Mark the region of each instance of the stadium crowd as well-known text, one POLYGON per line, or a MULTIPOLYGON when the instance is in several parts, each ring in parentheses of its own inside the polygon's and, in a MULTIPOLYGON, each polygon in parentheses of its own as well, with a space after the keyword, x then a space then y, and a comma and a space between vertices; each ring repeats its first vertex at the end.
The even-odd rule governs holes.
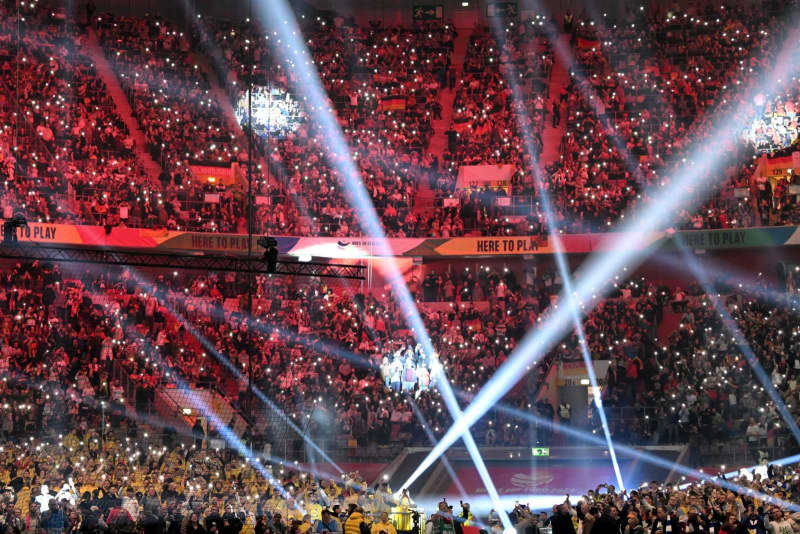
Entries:
POLYGON ((19 12, 6 2, 0 5, 3 35, 0 42, 0 116, 4 125, 0 137, 0 176, 2 180, 4 218, 10 212, 23 211, 29 219, 48 222, 63 221, 79 221, 91 224, 104 224, 109 214, 109 199, 104 191, 116 187, 125 188, 130 183, 147 181, 133 153, 134 142, 108 95, 91 61, 81 50, 86 37, 77 35, 63 7, 42 8, 33 4, 21 6, 19 12), (69 211, 64 201, 69 195, 81 194, 85 189, 92 192, 87 202, 69 211))
POLYGON ((797 532, 799 527, 796 512, 785 503, 783 507, 776 504, 778 498, 792 503, 798 494, 796 472, 794 468, 771 465, 761 472, 748 471, 727 481, 739 486, 737 490, 717 486, 712 479, 699 483, 676 485, 666 485, 653 481, 634 490, 618 492, 612 484, 603 484, 581 496, 573 506, 568 495, 564 503, 553 506, 552 513, 544 512, 537 514, 524 504, 518 504, 512 513, 516 529, 551 527, 554 534, 568 534, 591 531, 597 534, 677 532, 728 533, 756 532, 777 534, 797 532))
POLYGON ((230 194, 222 184, 203 183, 191 171, 191 165, 215 165, 246 161, 246 152, 225 118, 225 113, 210 91, 210 84, 192 51, 190 35, 177 25, 159 17, 133 18, 104 13, 95 22, 98 38, 127 95, 135 118, 146 139, 148 152, 163 170, 157 181, 153 175, 143 189, 122 191, 117 200, 126 201, 136 208, 135 217, 142 223, 148 218, 152 223, 176 228, 231 232, 239 229, 241 214, 237 215, 230 194), (224 201, 216 203, 205 202, 205 193, 220 193, 224 201))
MULTIPOLYGON (((771 62, 773 21, 765 14, 730 7, 696 16, 633 16, 629 25, 602 28, 582 19, 574 25, 576 61, 569 84, 559 96, 545 94, 555 56, 550 40, 539 31, 519 31, 500 43, 483 27, 471 34, 460 79, 450 60, 457 32, 447 24, 429 23, 407 30, 323 19, 306 22, 311 51, 323 66, 322 77, 351 145, 358 150, 366 183, 390 235, 459 235, 471 228, 490 233, 542 232, 538 212, 511 224, 486 190, 462 199, 458 208, 441 208, 424 218, 412 210, 419 172, 438 192, 452 194, 458 164, 510 162, 518 167, 511 184, 535 195, 516 140, 524 128, 540 137, 548 114, 563 113, 566 126, 560 159, 545 172, 547 187, 558 199, 561 216, 569 231, 604 231, 670 167, 665 156, 678 157, 711 121, 693 118, 713 105, 734 77, 771 62), (444 88, 455 91, 455 110, 446 157, 440 163, 425 155, 444 88), (529 123, 513 105, 504 77, 512 64, 520 71, 532 116, 529 123)), ((286 337, 265 326, 259 334, 242 334, 248 320, 224 308, 225 299, 236 299, 235 283, 212 276, 192 281, 189 297, 171 289, 168 275, 143 294, 129 274, 117 279, 89 276, 79 284, 50 280, 36 268, 21 267, 8 282, 34 275, 43 279, 35 286, 6 288, 4 304, 13 318, 3 348, 6 362, 17 359, 19 369, 41 380, 60 370, 75 380, 74 391, 89 395, 114 386, 108 362, 125 353, 126 370, 147 392, 172 374, 192 383, 209 383, 221 367, 195 339, 183 352, 175 348, 195 335, 169 311, 173 307, 201 323, 200 334, 239 368, 257 358, 255 383, 294 416, 323 392, 346 391, 333 400, 335 419, 360 440, 379 435, 396 437, 414 425, 412 409, 399 394, 411 392, 437 434, 450 422, 430 384, 436 380, 433 364, 420 356, 387 297, 352 297, 318 283, 305 287, 277 287, 268 280, 261 281, 264 317, 297 331, 286 337), (338 343, 368 362, 368 371, 335 360, 321 341, 338 343), (49 368, 34 363, 48 349, 55 359, 49 368), (73 351, 87 358, 85 370, 74 370, 73 351), (102 317, 104 305, 119 310, 119 321, 102 317), (385 385, 396 392, 384 403, 380 393, 385 385), (130 337, 142 323, 150 337, 130 337), (311 344, 320 361, 307 355, 303 344, 311 344), (197 366, 203 352, 210 363, 197 366)), ((128 96, 150 153, 165 169, 159 178, 145 176, 135 161, 133 141, 90 61, 78 49, 92 37, 62 13, 36 4, 19 13, 4 5, 3 82, 18 93, 6 95, 2 108, 9 119, 3 135, 4 211, 24 208, 32 219, 110 224, 119 222, 216 231, 241 229, 241 215, 231 194, 221 203, 188 210, 185 205, 218 188, 198 183, 188 170, 192 162, 242 161, 243 153, 191 48, 197 37, 164 19, 100 15, 90 21, 128 96), (61 194, 81 199, 70 214, 59 201, 61 194), (15 42, 13 26, 25 24, 24 37, 15 42), (29 102, 24 122, 14 112, 29 102)), ((637 425, 617 425, 633 439, 674 440, 716 420, 720 436, 733 436, 764 404, 738 351, 705 333, 720 326, 708 306, 693 301, 685 323, 660 351, 649 341, 664 304, 657 293, 609 300, 586 321, 592 352, 613 356, 609 406, 660 407, 637 425), (676 373, 686 369, 689 352, 704 362, 694 383, 675 384, 676 373), (740 395, 714 390, 729 372, 740 395), (666 387, 654 392, 643 386, 653 380, 666 387), (605 350, 608 338, 625 341, 605 350)), ((523 332, 541 316, 560 287, 556 276, 529 276, 520 284, 513 276, 479 273, 432 275, 413 289, 426 301, 450 301, 451 310, 426 309, 427 326, 448 345, 438 349, 450 379, 465 392, 473 391, 506 358, 523 332)), ((286 195, 303 200, 301 208, 261 209, 263 227, 292 233, 350 235, 358 226, 337 185, 336 173, 318 153, 325 143, 315 127, 308 125, 278 141, 266 162, 286 184, 286 195)), ((734 197, 732 190, 746 188, 753 166, 733 159, 722 193, 682 220, 693 228, 744 226, 755 223, 750 204, 734 197)), ((235 74, 226 86, 239 86, 247 70, 245 48, 254 28, 211 21, 213 38, 235 74)), ((765 365, 784 394, 795 390, 794 368, 785 356, 798 348, 783 333, 764 345, 781 347, 765 365)), ((776 331, 791 332, 785 308, 736 301, 737 315, 753 336, 760 333, 759 314, 770 312, 782 318, 776 331)), ((256 48, 260 75, 289 92, 295 89, 268 44, 256 48)), ((774 189, 765 186, 757 200, 762 212, 792 213, 793 203, 783 181, 774 189)), ((9 432, 20 432, 36 423, 31 404, 12 410, 9 432)), ((754 442, 780 433, 775 412, 765 424, 745 425, 754 442)), ((576 355, 577 340, 570 339, 551 360, 560 361, 576 355)), ((499 417, 496 428, 527 428, 527 422, 499 417)), ((484 421, 486 435, 509 444, 519 439, 513 431, 497 437, 484 421)), ((230 378, 244 411, 253 398, 230 378)), ((538 413, 553 413, 555 407, 537 403, 538 413)), ((537 399, 519 399, 521 408, 537 399)))
MULTIPOLYGON (((426 152, 432 132, 432 120, 441 117, 440 89, 452 75, 450 63, 455 32, 452 26, 434 22, 418 23, 412 28, 384 27, 379 24, 359 28, 353 21, 339 18, 319 17, 302 21, 306 41, 345 136, 355 154, 362 179, 389 235, 417 235, 416 220, 411 211, 416 184, 420 176, 434 171, 438 163, 426 152)), ((348 206, 337 169, 331 166, 321 151, 327 149, 327 134, 314 125, 306 122, 290 132, 283 132, 269 141, 259 139, 259 146, 269 157, 267 164, 280 183, 281 190, 294 206, 285 206, 278 211, 266 206, 259 211, 259 219, 266 229, 276 228, 283 232, 307 233, 327 235, 350 235, 360 232, 353 210, 348 206)), ((253 62, 253 83, 258 86, 267 85, 278 95, 285 93, 299 99, 295 75, 284 65, 288 58, 265 37, 254 22, 235 25, 224 22, 208 20, 213 38, 205 34, 205 48, 221 51, 225 58, 227 75, 223 74, 234 104, 238 101, 247 80, 248 66, 253 62), (249 43, 256 43, 254 51, 249 43)))
MULTIPOLYGON (((439 438, 452 422, 439 396, 437 382, 444 372, 464 403, 495 373, 529 329, 543 319, 556 303, 562 282, 554 272, 512 272, 483 267, 476 273, 430 273, 421 281, 409 281, 438 357, 423 353, 390 294, 360 294, 313 279, 303 283, 259 276, 252 315, 246 314, 246 279, 232 274, 190 276, 164 273, 144 280, 133 269, 116 272, 63 271, 51 265, 22 263, 3 273, 0 303, 3 319, 0 341, 0 368, 20 382, 21 391, 0 397, 11 406, 2 425, 7 436, 18 437, 47 421, 47 426, 66 428, 57 404, 66 398, 68 414, 80 416, 87 398, 109 403, 109 418, 153 413, 161 387, 218 391, 247 422, 246 437, 260 451, 270 443, 268 435, 285 436, 286 423, 262 402, 265 397, 316 440, 343 449, 352 441, 363 446, 426 443, 425 425, 439 438), (38 383, 49 398, 24 401, 38 383)), ((635 279, 620 285, 583 320, 587 341, 593 359, 610 361, 605 400, 615 438, 625 442, 675 443, 696 440, 711 427, 719 443, 731 443, 746 434, 751 456, 783 446, 788 430, 747 361, 742 347, 731 342, 711 302, 696 285, 684 290, 635 279), (665 340, 657 339, 665 313, 680 314, 680 322, 665 340)), ((548 421, 571 422, 570 408, 557 406, 544 385, 551 366, 580 362, 580 344, 574 332, 550 351, 528 376, 526 385, 478 422, 474 429, 480 443, 514 445, 557 443, 562 438, 548 421), (513 409, 541 416, 537 424, 513 409)), ((789 297, 745 296, 726 286, 722 300, 792 414, 800 410, 793 400, 800 363, 789 297)), ((583 428, 597 430, 597 416, 590 411, 583 428)), ((96 422, 82 418, 80 424, 93 429, 96 422)), ((208 430, 219 438, 217 424, 208 430)))
MULTIPOLYGON (((704 119, 726 112, 735 78, 741 74, 743 63, 751 68, 767 63, 774 51, 768 28, 776 32, 774 20, 765 11, 723 6, 720 10, 709 8, 701 14, 664 14, 658 11, 649 16, 631 16, 622 24, 609 27, 593 21, 579 21, 575 30, 576 61, 569 86, 562 97, 566 102, 566 130, 562 144, 562 156, 549 173, 571 231, 602 231, 615 225, 626 208, 646 202, 659 188, 667 185, 676 162, 690 156, 692 140, 704 137, 713 122, 704 119)), ((696 211, 703 228, 748 226, 753 223, 751 204, 734 198, 726 176, 714 185, 720 192, 696 211)), ((746 159, 751 154, 745 148, 733 146, 730 162, 746 159)), ((681 215, 688 219, 692 211, 681 215)))
MULTIPOLYGON (((273 473, 292 496, 279 496, 253 464, 207 445, 221 436, 218 425, 194 431, 181 443, 174 430, 148 441, 138 416, 153 417, 159 387, 220 389, 248 421, 245 442, 262 451, 275 424, 247 381, 297 423, 313 412, 307 433, 320 443, 350 440, 365 444, 425 444, 425 426, 438 438, 452 423, 435 386, 443 371, 465 401, 480 388, 556 301, 562 283, 554 272, 431 272, 410 282, 439 357, 423 354, 390 294, 351 294, 346 287, 258 278, 253 316, 244 315, 244 280, 234 275, 159 275, 143 281, 132 271, 63 273, 56 267, 35 263, 4 270, 0 290, 0 399, 3 409, 0 478, 9 488, 0 500, 0 528, 37 534, 126 532, 225 533, 361 532, 358 506, 373 514, 372 533, 392 532, 381 513, 394 510, 385 487, 368 492, 356 475, 333 485, 275 465, 273 473), (47 491, 36 497, 42 483, 59 490, 66 503, 47 491)), ((472 32, 460 78, 451 62, 456 31, 444 23, 423 24, 411 30, 322 19, 305 23, 309 44, 371 196, 390 236, 540 233, 543 227, 520 139, 522 130, 532 131, 536 157, 547 120, 563 113, 566 126, 558 161, 544 169, 545 185, 557 200, 562 227, 569 232, 607 231, 629 205, 645 201, 647 188, 662 181, 693 138, 709 131, 708 113, 735 78, 771 62, 773 21, 761 13, 726 8, 693 18, 671 15, 633 16, 629 26, 601 28, 579 19, 572 37, 577 55, 569 85, 558 95, 546 94, 555 54, 546 33, 522 31, 498 43, 484 27, 472 32), (454 195, 459 164, 510 163, 516 166, 510 192, 531 197, 524 216, 497 207, 492 190, 462 194, 457 207, 438 206, 426 215, 413 209, 421 178, 440 196, 454 195), (427 154, 445 90, 454 92, 454 113, 442 162, 427 154), (521 74, 529 119, 515 106, 504 76, 513 65, 521 74)), ((0 100, 4 214, 22 209, 33 220, 142 225, 210 231, 242 231, 241 197, 192 177, 191 164, 245 163, 244 151, 191 47, 200 37, 164 19, 98 15, 84 31, 62 13, 37 5, 23 6, 24 16, 3 4, 0 74, 5 91, 0 100), (148 146, 137 148, 91 61, 80 50, 94 32, 114 67, 148 146), (136 160, 136 149, 145 149, 165 172, 148 177, 136 160), (223 203, 208 205, 201 200, 207 192, 223 192, 223 203), (13 39, 16 25, 24 25, 24 38, 13 39)), ((710 296, 695 286, 684 291, 637 280, 623 284, 583 322, 592 357, 610 360, 606 398, 614 439, 636 443, 698 442, 709 435, 721 445, 744 439, 753 459, 786 439, 786 425, 724 326, 710 296), (679 326, 660 342, 655 335, 668 306, 682 315, 679 326)), ((786 534, 782 512, 750 498, 695 485, 684 491, 652 485, 634 494, 590 493, 575 509, 566 503, 544 518, 521 506, 512 512, 518 531, 549 527, 557 534, 675 532, 786 534)), ((308 123, 276 140, 262 163, 283 185, 281 209, 259 208, 260 230, 303 235, 351 235, 358 232, 356 215, 343 198, 336 171, 325 161, 323 132, 308 123)), ((796 402, 800 353, 790 299, 754 298, 726 287, 721 299, 793 416, 800 412, 796 402)), ((747 226, 760 222, 795 223, 796 206, 786 182, 767 183, 753 196, 751 152, 739 147, 721 179, 721 192, 678 223, 695 229, 747 226), (747 188, 751 196, 744 201, 733 191, 747 188)), ((553 349, 529 377, 528 389, 506 401, 547 421, 569 422, 570 407, 553 405, 541 386, 552 365, 581 360, 574 334, 553 349)), ((482 445, 555 444, 558 431, 497 408, 474 427, 482 445)), ((224 83, 234 99, 246 73, 249 27, 211 21, 204 46, 217 45, 234 74, 224 83)), ((297 90, 268 45, 258 47, 258 74, 288 92, 297 90)), ((744 484, 762 491, 796 496, 792 473, 775 470, 769 478, 744 484)), ((444 510, 431 524, 437 534, 456 526, 444 510)), ((410 531, 406 515, 393 528, 410 531)), ((262 194, 274 185, 260 176, 262 194)))
POLYGON ((799 412, 793 399, 797 384, 800 362, 795 355, 800 347, 792 317, 794 305, 790 294, 772 295, 765 286, 762 294, 736 291, 736 285, 721 282, 714 288, 723 296, 707 295, 701 286, 694 284, 685 291, 677 287, 672 305, 680 314, 680 323, 661 347, 652 346, 626 360, 613 360, 611 369, 607 405, 628 412, 631 416, 618 419, 618 431, 623 439, 638 435, 640 441, 658 440, 699 442, 708 438, 724 442, 736 436, 745 436, 753 460, 759 460, 759 450, 775 446, 781 435, 786 435, 786 424, 773 403, 766 402, 765 385, 761 384, 748 362, 751 350, 792 415, 799 412), (729 317, 740 333, 732 333, 719 308, 729 317))
MULTIPOLYGON (((564 51, 558 29, 546 18, 503 23, 506 27, 477 26, 468 37, 463 65, 452 64, 458 33, 449 22, 419 21, 411 28, 359 23, 337 16, 304 17, 299 21, 334 111, 353 152, 363 180, 389 236, 536 235, 545 232, 532 170, 539 167, 546 188, 555 201, 557 224, 564 232, 593 232, 613 230, 624 210, 648 203, 694 146, 692 142, 709 134, 715 117, 741 103, 735 93, 772 64, 783 29, 773 11, 726 5, 692 12, 633 11, 616 22, 575 17, 570 27, 570 50, 564 51), (455 188, 460 166, 497 163, 514 165, 512 177, 502 190, 455 188), (564 123, 563 136, 555 160, 539 162, 545 125, 564 123), (570 69, 568 83, 551 95, 551 72, 556 61, 570 69), (434 135, 447 138, 441 156, 429 150, 434 135), (453 107, 449 123, 435 127, 452 95, 453 107), (520 102, 513 97, 508 75, 517 73, 520 102), (437 198, 433 209, 418 198, 431 194, 437 198), (531 155, 521 142, 530 137, 531 155)), ((231 120, 252 63, 253 81, 299 103, 303 96, 279 46, 260 31, 257 21, 234 23, 200 17, 188 28, 158 16, 126 17, 92 11, 85 23, 77 23, 74 14, 39 3, 4 7, 3 87, 0 109, 7 119, 2 134, 4 213, 23 210, 31 220, 118 224, 210 231, 246 231, 242 175, 248 164, 245 135, 231 120), (93 64, 78 48, 94 43, 95 35, 125 92, 146 145, 137 148, 93 64), (206 183, 192 168, 199 165, 227 167, 238 164, 238 184, 206 183), (163 171, 156 177, 136 160, 145 150, 163 171)), ((328 139, 312 121, 301 120, 294 131, 283 130, 268 141, 259 139, 254 162, 257 193, 272 201, 257 205, 257 231, 285 235, 360 235, 358 215, 346 200, 338 172, 325 157, 328 139)), ((689 228, 721 228, 797 222, 797 202, 784 179, 763 187, 751 182, 753 145, 744 142, 732 146, 710 199, 698 188, 695 209, 684 210, 675 224, 689 228)), ((763 106, 748 105, 741 122, 750 124, 761 116, 791 118, 794 88, 788 87, 787 103, 771 95, 763 106)))
MULTIPOLYGON (((159 390, 217 390, 246 422, 241 438, 255 451, 266 451, 289 421, 329 450, 354 441, 358 446, 419 445, 440 437, 452 423, 436 386, 445 375, 465 404, 506 360, 522 338, 557 305, 562 282, 556 273, 534 268, 429 271, 408 281, 437 354, 425 354, 390 292, 365 294, 343 284, 258 277, 249 315, 245 276, 85 270, 22 262, 0 270, 0 483, 0 532, 42 534, 251 534, 394 534, 414 528, 408 497, 396 504, 385 485, 370 489, 357 473, 329 482, 276 463, 269 467, 212 445, 227 437, 223 420, 204 425, 190 414, 179 428, 158 419, 159 390)), ((419 22, 412 28, 357 23, 341 17, 308 18, 300 24, 367 190, 390 237, 544 233, 531 171, 543 151, 544 129, 565 123, 557 158, 540 169, 564 232, 608 232, 626 209, 652 200, 650 187, 662 188, 693 142, 712 133, 713 117, 739 105, 732 92, 774 62, 782 26, 764 9, 724 6, 695 13, 632 12, 618 25, 576 17, 568 22, 574 62, 559 57, 556 35, 536 18, 499 37, 492 27, 476 27, 469 36, 463 65, 452 64, 458 32, 447 22, 419 22), (460 165, 504 163, 515 167, 507 190, 456 190, 460 165), (558 95, 549 93, 554 62, 569 63, 569 82, 558 95), (432 210, 417 209, 416 198, 426 188, 440 199, 432 210), (445 93, 454 100, 451 122, 438 132, 445 93), (448 138, 441 160, 429 151, 434 135, 448 138), (508 74, 517 72, 524 102, 513 99, 508 74), (500 196, 527 198, 500 206, 500 196), (530 134, 532 153, 521 142, 530 134)), ((202 18, 191 29, 157 16, 126 17, 89 10, 83 25, 71 13, 38 2, 0 4, 0 175, 4 217, 22 210, 30 220, 218 231, 243 231, 242 189, 201 182, 191 169, 198 165, 251 165, 258 170, 257 191, 273 201, 258 208, 259 233, 348 236, 360 233, 357 212, 348 205, 338 172, 326 159, 327 135, 308 121, 258 144, 258 161, 247 161, 241 130, 227 118, 247 77, 301 100, 296 80, 267 36, 253 23, 238 24, 202 18), (97 45, 115 71, 147 146, 137 146, 86 48, 97 45), (204 63, 222 58, 215 66, 228 102, 219 100, 204 63), (149 176, 138 155, 150 155, 163 172, 149 176), (207 192, 221 195, 220 202, 205 202, 207 192)), ((788 427, 749 362, 751 350, 793 418, 799 415, 800 346, 792 299, 763 284, 759 296, 722 284, 712 296, 699 287, 667 287, 639 278, 622 283, 583 320, 591 357, 610 362, 604 392, 613 438, 625 443, 743 444, 753 461, 787 441, 788 427), (737 344, 719 308, 729 314, 749 346, 737 344), (677 326, 658 340, 665 314, 681 316, 677 326)), ((797 499, 795 471, 773 467, 767 477, 738 481, 747 488, 739 494, 699 484, 683 489, 652 484, 626 494, 607 487, 541 515, 521 504, 511 514, 519 534, 550 528, 554 534, 720 534, 789 534, 800 529, 800 518, 753 497, 747 489, 797 499)), ((752 184, 754 150, 786 139, 730 147, 711 199, 696 192, 697 209, 680 212, 677 225, 697 229, 797 223, 796 178, 752 184)), ((581 362, 578 336, 573 333, 552 349, 526 377, 527 383, 474 425, 480 445, 552 445, 564 437, 551 423, 572 423, 572 407, 554 404, 544 384, 553 366, 581 362)), ((736 115, 793 128, 793 92, 736 115)), ((445 503, 421 527, 431 534, 456 533, 464 526, 445 503)), ((585 429, 599 431, 599 417, 590 408, 585 429)), ((483 524, 495 533, 503 531, 491 513, 483 524)), ((700 447, 693 447, 688 462, 702 465, 700 447)), ((756 135, 768 135, 766 123, 753 126, 756 135)), ((475 521, 466 507, 459 518, 475 521)))
MULTIPOLYGON (((0 476, 4 484, 0 513, 2 529, 10 533, 50 534, 215 533, 225 534, 254 533, 388 533, 456 534, 476 525, 487 532, 498 534, 503 531, 497 510, 478 515, 463 500, 458 511, 443 499, 435 509, 421 510, 404 490, 398 498, 384 482, 370 487, 357 472, 339 475, 311 475, 302 467, 286 468, 240 457, 229 450, 205 449, 203 443, 156 446, 135 438, 118 439, 111 433, 98 440, 96 435, 79 428, 46 441, 32 440, 3 446, 0 476)), ((536 509, 518 501, 507 513, 517 533, 537 532, 615 534, 673 532, 790 534, 800 530, 795 510, 784 503, 796 500, 798 492, 796 469, 769 464, 765 473, 749 471, 725 481, 738 489, 718 487, 714 478, 679 486, 649 482, 634 490, 618 492, 612 484, 602 484, 579 497, 569 497, 548 509, 536 509)))

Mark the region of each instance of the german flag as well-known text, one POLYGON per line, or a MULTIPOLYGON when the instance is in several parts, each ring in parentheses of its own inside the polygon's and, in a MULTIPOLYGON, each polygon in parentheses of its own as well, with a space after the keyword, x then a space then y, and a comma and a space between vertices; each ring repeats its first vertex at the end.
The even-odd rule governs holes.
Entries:
POLYGON ((388 96, 382 98, 380 106, 381 110, 390 111, 402 111, 406 109, 406 97, 402 96, 388 96))

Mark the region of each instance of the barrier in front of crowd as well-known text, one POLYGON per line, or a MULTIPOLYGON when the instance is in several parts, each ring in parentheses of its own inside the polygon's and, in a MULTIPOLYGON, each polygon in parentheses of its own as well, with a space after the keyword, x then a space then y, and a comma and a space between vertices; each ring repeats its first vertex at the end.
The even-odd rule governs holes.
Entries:
MULTIPOLYGON (((176 250, 226 254, 246 254, 248 250, 248 236, 244 234, 172 231, 164 229, 142 229, 138 228, 36 223, 29 223, 27 227, 18 229, 19 241, 47 244, 74 245, 166 250, 176 250)), ((646 238, 619 240, 620 236, 614 233, 574 234, 561 236, 565 252, 573 254, 585 254, 606 251, 612 246, 618 247, 620 242, 637 249, 653 247, 670 247, 673 240, 678 235, 689 248, 707 250, 722 249, 777 247, 800 245, 800 226, 786 226, 734 229, 681 231, 673 233, 655 232, 646 238)), ((553 254, 554 250, 547 239, 539 235, 520 236, 429 238, 390 238, 386 240, 392 255, 398 257, 520 256, 539 254, 553 254)), ((303 237, 277 236, 279 252, 287 255, 342 259, 367 259, 379 256, 380 247, 376 239, 360 237, 303 237)), ((252 243, 252 250, 261 250, 256 243, 252 243)))

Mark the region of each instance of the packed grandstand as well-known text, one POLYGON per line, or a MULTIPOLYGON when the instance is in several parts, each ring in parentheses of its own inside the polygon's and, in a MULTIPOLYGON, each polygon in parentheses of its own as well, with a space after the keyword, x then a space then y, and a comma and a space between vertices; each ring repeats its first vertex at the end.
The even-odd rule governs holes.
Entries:
MULTIPOLYGON (((754 140, 731 147, 730 161, 701 208, 683 212, 676 224, 688 228, 730 228, 798 222, 789 186, 797 183, 797 174, 780 181, 753 181, 753 157, 771 130, 759 115, 795 120, 796 87, 743 106, 735 94, 774 59, 784 21, 757 7, 721 6, 695 14, 633 10, 615 25, 577 19, 569 36, 548 19, 545 26, 536 18, 498 39, 486 24, 459 30, 446 22, 424 21, 409 27, 366 25, 331 16, 301 19, 302 30, 339 122, 357 159, 360 174, 389 236, 525 235, 544 231, 530 158, 536 158, 547 191, 556 196, 557 221, 565 233, 604 232, 614 228, 625 209, 647 201, 689 149, 690 142, 711 128, 712 118, 738 104, 743 138, 754 140), (497 183, 458 184, 460 166, 506 164, 509 172, 497 183), (522 102, 516 104, 504 76, 511 67, 519 74, 522 102), (561 127, 548 133, 548 155, 540 157, 547 124, 561 127), (520 144, 522 130, 533 137, 533 154, 520 144), (565 78, 553 83, 553 64, 565 78), (442 102, 453 103, 444 122, 442 102), (453 52, 456 40, 462 48, 457 61, 453 52)), ((299 98, 294 79, 267 36, 256 37, 258 23, 201 18, 187 27, 157 16, 126 17, 91 9, 68 14, 45 3, 3 5, 3 158, 4 206, 23 211, 29 219, 223 232, 247 229, 241 184, 209 183, 193 170, 202 164, 247 166, 247 142, 233 112, 252 66, 254 85, 271 87, 277 98, 299 98)), ((259 234, 357 236, 362 231, 338 185, 337 172, 321 154, 325 134, 308 121, 296 120, 294 130, 260 143, 254 159, 258 192, 274 202, 260 204, 257 219, 259 234)), ((785 150, 783 138, 770 145, 785 150)))
MULTIPOLYGON (((5 0, 0 3, 0 202, 5 225, 20 217, 54 244, 143 249, 168 239, 207 244, 209 236, 272 235, 281 245, 311 243, 330 260, 343 258, 370 266, 366 281, 145 267, 63 263, 0 255, 0 534, 284 534, 511 533, 530 534, 789 534, 800 531, 799 498, 800 332, 798 324, 800 189, 797 128, 800 87, 796 76, 794 2, 695 6, 627 5, 612 13, 510 9, 516 2, 495 2, 467 23, 431 6, 398 6, 405 14, 374 21, 352 13, 294 6, 298 29, 326 98, 314 103, 287 41, 268 28, 269 9, 223 18, 183 4, 178 15, 93 3, 5 0), (575 324, 535 356, 465 427, 463 456, 433 454, 518 356, 566 307, 575 308, 575 324), (641 263, 599 277, 576 303, 579 262, 614 249, 648 251, 641 263), (375 235, 348 179, 334 134, 338 130, 384 235, 375 235), (681 205, 643 235, 631 231, 676 187, 683 189, 681 205), (497 499, 475 460, 473 446, 490 455, 488 472, 509 480, 497 499), (685 166, 699 167, 697 184, 680 182, 685 166), (573 481, 558 481, 580 461, 586 471, 573 481), (397 258, 373 250, 384 236, 397 258), (516 255, 495 239, 514 238, 516 255), (329 112, 337 129, 314 119, 329 112), (415 483, 418 469, 437 473, 415 483)), ((3 249, 38 245, 22 228, 19 245, 4 232, 3 249)))

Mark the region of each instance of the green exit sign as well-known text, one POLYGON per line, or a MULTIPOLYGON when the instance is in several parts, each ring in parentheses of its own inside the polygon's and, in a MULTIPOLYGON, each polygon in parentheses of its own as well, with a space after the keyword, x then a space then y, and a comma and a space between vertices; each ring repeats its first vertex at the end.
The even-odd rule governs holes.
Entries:
POLYGON ((546 457, 550 455, 550 451, 549 448, 532 448, 532 455, 535 457, 546 457))

